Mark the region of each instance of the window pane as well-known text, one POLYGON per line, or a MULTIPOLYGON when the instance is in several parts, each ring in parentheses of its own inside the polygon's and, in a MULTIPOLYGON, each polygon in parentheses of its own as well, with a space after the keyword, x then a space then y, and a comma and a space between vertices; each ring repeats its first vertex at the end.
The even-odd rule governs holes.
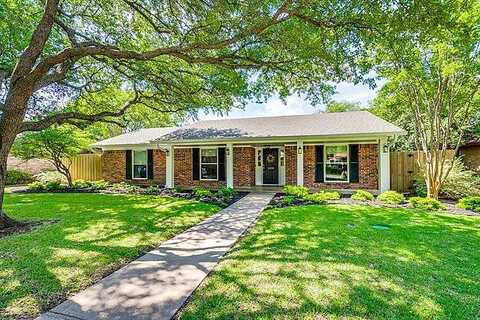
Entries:
POLYGON ((217 178, 217 165, 215 164, 202 164, 201 167, 201 179, 207 179, 216 180, 217 178))
POLYGON ((134 156, 134 164, 142 165, 146 165, 147 161, 147 152, 145 151, 135 151, 133 152, 134 156))
POLYGON ((134 165, 133 168, 133 177, 136 178, 147 178, 147 170, 146 165, 134 165))
POLYGON ((201 149, 201 162, 204 163, 217 163, 217 149, 201 149))
POLYGON ((326 173, 325 180, 330 181, 348 181, 348 173, 347 164, 326 164, 325 167, 326 173))
POLYGON ((348 156, 348 147, 345 145, 340 145, 338 146, 326 146, 326 162, 331 163, 336 163, 347 162, 348 156))

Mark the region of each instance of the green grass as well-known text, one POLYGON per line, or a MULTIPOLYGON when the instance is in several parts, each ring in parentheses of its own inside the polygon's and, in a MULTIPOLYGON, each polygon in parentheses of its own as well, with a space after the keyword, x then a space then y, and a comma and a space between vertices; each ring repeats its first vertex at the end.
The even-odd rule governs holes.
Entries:
POLYGON ((149 196, 84 194, 7 194, 5 206, 7 212, 16 219, 33 220, 58 220, 57 224, 45 225, 32 232, 0 238, 0 318, 8 318, 33 317, 65 298, 97 281, 105 275, 137 257, 143 252, 195 224, 218 211, 219 207, 192 201, 149 196))
POLYGON ((480 319, 480 218, 456 216, 417 210, 378 208, 363 206, 332 206, 307 206, 268 210, 253 229, 217 267, 215 271, 198 289, 181 315, 181 319, 391 319, 480 319), (375 224, 387 224, 389 229, 371 228, 375 224))

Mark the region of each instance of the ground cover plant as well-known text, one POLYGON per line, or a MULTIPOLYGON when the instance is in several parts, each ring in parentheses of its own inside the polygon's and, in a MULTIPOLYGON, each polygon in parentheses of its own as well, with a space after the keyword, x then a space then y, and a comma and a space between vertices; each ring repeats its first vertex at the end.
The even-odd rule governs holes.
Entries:
POLYGON ((217 206, 190 200, 167 197, 141 195, 124 195, 81 193, 47 193, 23 194, 6 194, 6 207, 15 219, 45 221, 52 222, 27 233, 13 235, 0 238, 0 319, 9 318, 32 318, 56 304, 66 297, 94 283, 105 275, 137 257, 143 252, 170 238, 218 211, 217 206))
POLYGON ((358 205, 311 205, 266 210, 251 231, 227 256, 194 294, 190 302, 180 315, 180 319, 349 319, 475 319, 479 317, 480 289, 478 282, 480 275, 480 234, 478 230, 480 218, 474 217, 447 215, 439 212, 358 205))

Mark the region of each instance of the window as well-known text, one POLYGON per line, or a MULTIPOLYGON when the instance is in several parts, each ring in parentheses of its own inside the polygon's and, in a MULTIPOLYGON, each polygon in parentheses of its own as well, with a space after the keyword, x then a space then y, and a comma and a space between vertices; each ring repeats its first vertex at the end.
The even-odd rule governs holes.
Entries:
POLYGON ((133 163, 132 161, 133 169, 133 179, 147 179, 147 151, 145 150, 133 150, 133 163))
POLYGON ((325 182, 348 182, 348 145, 329 145, 325 147, 325 182))
POLYGON ((200 151, 200 180, 218 180, 218 148, 201 148, 200 151))

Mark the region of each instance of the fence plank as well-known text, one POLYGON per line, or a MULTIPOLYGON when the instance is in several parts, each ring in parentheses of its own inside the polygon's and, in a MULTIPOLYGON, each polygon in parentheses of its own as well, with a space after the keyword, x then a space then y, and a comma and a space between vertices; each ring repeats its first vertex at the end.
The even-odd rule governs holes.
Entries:
POLYGON ((102 179, 102 165, 101 156, 96 154, 82 154, 73 158, 70 170, 73 180, 83 179, 84 180, 94 181, 102 179))

